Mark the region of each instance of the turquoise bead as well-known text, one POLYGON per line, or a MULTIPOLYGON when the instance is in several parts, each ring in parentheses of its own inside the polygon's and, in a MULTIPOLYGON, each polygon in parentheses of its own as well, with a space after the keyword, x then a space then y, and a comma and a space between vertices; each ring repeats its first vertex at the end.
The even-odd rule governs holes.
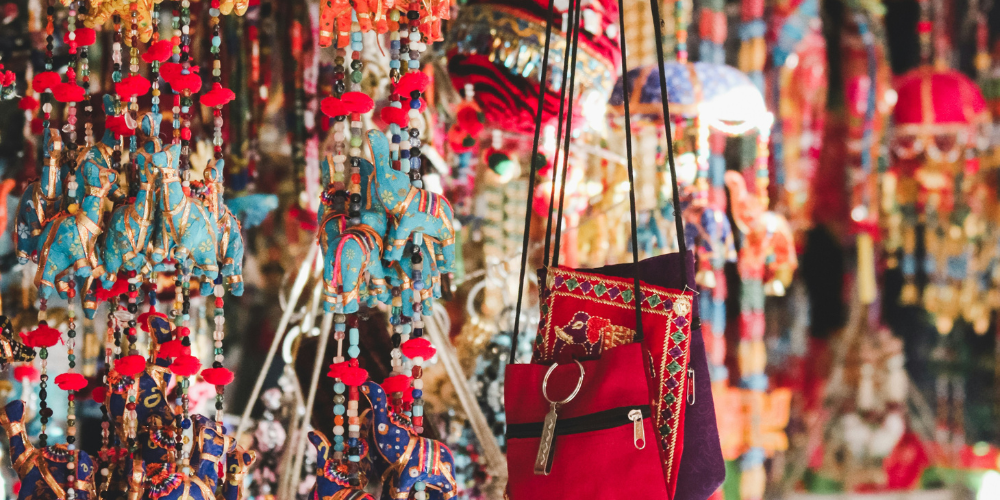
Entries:
POLYGON ((342 393, 346 391, 346 386, 345 384, 341 382, 336 382, 338 383, 335 383, 334 389, 336 393, 342 393))
POLYGON ((338 404, 334 406, 334 414, 336 415, 340 415, 344 414, 346 410, 344 406, 345 405, 338 404))
POLYGON ((359 332, 357 328, 351 328, 349 334, 349 343, 352 345, 358 345, 359 341, 359 332))
POLYGON ((357 345, 353 345, 348 348, 348 355, 352 358, 357 358, 360 354, 360 349, 357 345))

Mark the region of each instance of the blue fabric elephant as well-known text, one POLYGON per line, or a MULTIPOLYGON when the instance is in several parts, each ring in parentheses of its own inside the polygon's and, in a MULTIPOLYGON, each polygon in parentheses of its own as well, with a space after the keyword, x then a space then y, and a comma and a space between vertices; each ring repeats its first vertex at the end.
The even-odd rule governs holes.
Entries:
POLYGON ((441 245, 441 260, 438 266, 441 272, 450 272, 454 271, 455 250, 454 246, 455 236, 453 224, 454 212, 452 206, 445 197, 410 185, 408 173, 394 170, 391 166, 388 140, 383 133, 377 130, 370 130, 368 134, 374 165, 374 175, 369 176, 378 197, 369 197, 368 204, 381 203, 391 218, 391 224, 385 244, 384 259, 393 262, 401 260, 407 242, 413 233, 420 233, 429 237, 441 245))
POLYGON ((236 444, 234 439, 224 433, 222 428, 213 420, 201 415, 195 414, 191 416, 194 423, 194 444, 192 448, 190 464, 193 474, 186 474, 182 471, 176 470, 173 463, 162 461, 145 464, 146 478, 143 482, 143 500, 216 500, 215 491, 219 484, 218 463, 235 450, 236 444))
POLYGON ((310 431, 307 438, 314 446, 317 452, 315 476, 316 482, 312 493, 309 498, 313 500, 375 500, 375 498, 363 490, 366 482, 363 474, 359 473, 359 484, 351 487, 348 466, 344 463, 333 458, 333 448, 325 435, 316 431, 310 431))
POLYGON ((407 416, 394 412, 389 406, 387 395, 379 384, 369 381, 359 389, 367 397, 372 409, 369 413, 372 425, 371 440, 368 453, 375 473, 383 478, 383 499, 405 500, 410 497, 416 482, 423 482, 429 499, 444 500, 454 497, 457 492, 453 475, 454 461, 450 450, 440 442, 416 435, 407 416))
POLYGON ((62 161, 62 143, 58 129, 52 128, 44 130, 43 141, 43 149, 45 158, 41 165, 41 178, 29 184, 21 198, 17 208, 16 237, 16 252, 19 263, 23 264, 37 260, 38 242, 44 227, 43 222, 59 213, 63 207, 63 179, 65 172, 62 161))
POLYGON ((213 211, 200 200, 189 196, 183 190, 178 169, 180 145, 173 145, 166 149, 172 152, 169 164, 158 169, 157 182, 159 193, 159 206, 161 221, 154 229, 151 260, 155 271, 168 270, 167 259, 173 259, 186 269, 191 269, 192 275, 205 277, 214 281, 219 274, 217 244, 218 224, 213 211))
MULTIPOLYGON (((110 146, 115 141, 108 130, 101 142, 88 150, 80 162, 77 173, 79 206, 74 209, 75 213, 63 212, 47 223, 39 241, 38 271, 35 280, 41 298, 48 299, 56 289, 57 282, 70 280, 74 277, 89 279, 93 275, 103 275, 102 257, 97 250, 97 238, 103 231, 103 205, 105 198, 119 199, 117 172, 111 167, 110 146)), ((106 112, 113 109, 106 104, 106 112)))
MULTIPOLYGON (((15 470, 21 481, 21 488, 18 494, 18 500, 58 500, 66 498, 65 489, 67 485, 67 465, 70 454, 66 445, 58 444, 39 449, 34 447, 30 442, 24 427, 25 405, 23 401, 17 400, 9 403, 0 412, 0 424, 6 431, 10 444, 10 456, 15 470)), ((79 450, 73 486, 78 500, 96 500, 93 463, 87 453, 79 450)))
POLYGON ((25 345, 14 333, 12 324, 8 317, 4 316, 0 316, 0 369, 5 369, 8 364, 15 362, 30 362, 34 359, 36 354, 35 350, 25 345))
MULTIPOLYGON (((147 265, 146 250, 149 243, 156 213, 156 205, 155 192, 150 182, 153 178, 157 169, 169 164, 172 160, 170 157, 175 150, 159 151, 155 142, 148 140, 136 158, 138 187, 133 203, 118 206, 113 212, 104 239, 103 255, 105 270, 102 280, 105 289, 110 289, 120 271, 134 271, 139 272, 147 265)), ((151 124, 157 118, 148 116, 143 119, 143 131, 155 135, 159 127, 151 124)))
MULTIPOLYGON (((244 255, 244 244, 241 225, 239 221, 224 202, 224 185, 222 174, 224 167, 224 160, 219 159, 205 170, 205 182, 209 194, 205 197, 206 204, 214 213, 218 230, 217 259, 220 265, 219 273, 224 277, 229 286, 231 293, 235 296, 241 296, 245 290, 242 277, 242 266, 244 255)), ((207 296, 211 294, 214 283, 210 281, 203 281, 201 289, 201 294, 207 296)))

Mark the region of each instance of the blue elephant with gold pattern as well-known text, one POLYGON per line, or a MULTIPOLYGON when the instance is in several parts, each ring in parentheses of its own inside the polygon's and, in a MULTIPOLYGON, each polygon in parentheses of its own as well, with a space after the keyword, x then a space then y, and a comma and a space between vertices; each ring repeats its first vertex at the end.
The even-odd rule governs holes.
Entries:
POLYGON ((41 166, 41 177, 27 186, 19 202, 17 209, 16 236, 16 251, 19 263, 24 264, 37 259, 38 243, 44 227, 44 221, 58 214, 63 209, 63 179, 66 170, 62 161, 62 145, 59 129, 51 128, 43 131, 43 143, 44 159, 41 166))
POLYGON ((375 498, 363 490, 366 484, 364 472, 357 472, 356 484, 352 485, 347 463, 333 459, 333 448, 325 435, 316 431, 309 431, 308 438, 317 451, 315 476, 316 480, 310 499, 358 500, 375 500, 375 498))

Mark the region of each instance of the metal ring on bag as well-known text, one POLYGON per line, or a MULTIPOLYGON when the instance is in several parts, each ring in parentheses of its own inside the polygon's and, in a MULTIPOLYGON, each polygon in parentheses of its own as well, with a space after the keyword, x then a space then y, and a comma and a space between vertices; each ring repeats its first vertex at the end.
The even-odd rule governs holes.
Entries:
POLYGON ((550 366, 543 379, 542 389, 543 395, 550 404, 563 405, 569 402, 576 397, 582 387, 583 381, 584 381, 585 371, 583 365, 576 359, 572 360, 576 363, 579 368, 580 374, 577 384, 573 392, 568 397, 561 401, 552 401, 547 394, 547 383, 550 376, 558 365, 558 362, 550 366))

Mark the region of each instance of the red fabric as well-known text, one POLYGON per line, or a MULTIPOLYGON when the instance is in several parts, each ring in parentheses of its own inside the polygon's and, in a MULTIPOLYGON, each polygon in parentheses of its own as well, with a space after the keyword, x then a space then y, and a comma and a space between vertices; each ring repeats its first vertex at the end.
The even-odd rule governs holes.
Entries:
MULTIPOLYGON (((656 447, 650 445, 654 435, 652 419, 643 419, 643 431, 646 438, 645 448, 639 450, 634 446, 632 423, 598 431, 556 436, 551 475, 534 474, 534 464, 540 441, 537 437, 508 439, 507 457, 509 478, 507 487, 510 500, 521 500, 562 498, 573 499, 632 500, 641 498, 658 499, 669 498, 656 447)), ((583 385, 578 395, 559 409, 559 419, 578 417, 620 407, 647 406, 649 391, 643 349, 636 343, 608 350, 600 360, 582 362, 585 372, 583 385)), ((506 366, 505 401, 508 424, 541 423, 551 407, 541 393, 542 381, 549 366, 533 364, 514 364, 506 366)), ((556 368, 549 379, 548 394, 553 398, 563 399, 573 391, 579 376, 579 370, 574 362, 556 368)))

